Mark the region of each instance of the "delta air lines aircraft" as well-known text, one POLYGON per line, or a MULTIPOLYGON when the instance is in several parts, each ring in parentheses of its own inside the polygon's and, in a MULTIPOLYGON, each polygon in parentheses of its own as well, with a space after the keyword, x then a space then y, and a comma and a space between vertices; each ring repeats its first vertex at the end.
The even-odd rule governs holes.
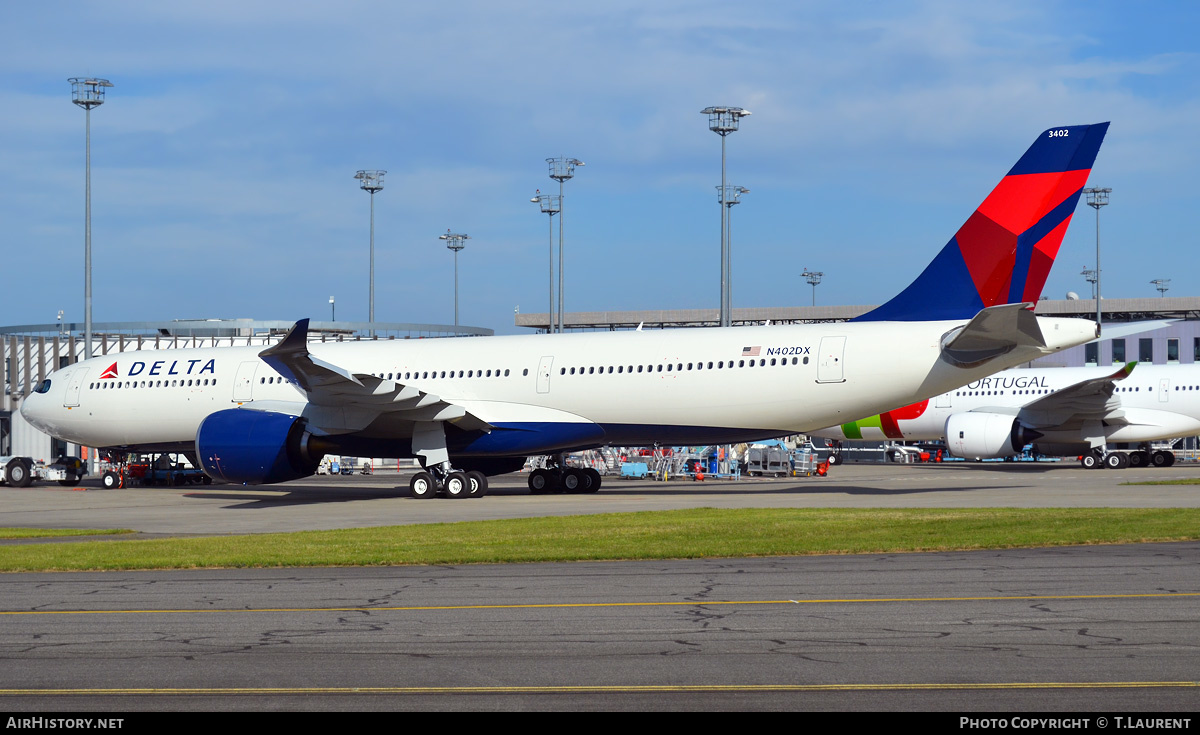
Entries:
POLYGON ((310 344, 304 319, 274 346, 141 351, 88 359, 54 372, 23 402, 22 413, 31 424, 66 441, 117 451, 177 451, 190 456, 215 480, 248 484, 275 483, 313 474, 325 453, 418 458, 423 468, 409 483, 413 497, 469 497, 486 492, 487 475, 518 470, 528 455, 554 455, 556 463, 529 476, 530 490, 592 491, 600 487, 597 473, 566 467, 564 453, 607 445, 736 443, 805 432, 932 396, 1029 360, 1096 338, 1096 324, 1077 318, 1038 318, 1033 311, 1109 123, 1052 128, 1044 131, 918 278, 894 299, 849 323, 310 344))

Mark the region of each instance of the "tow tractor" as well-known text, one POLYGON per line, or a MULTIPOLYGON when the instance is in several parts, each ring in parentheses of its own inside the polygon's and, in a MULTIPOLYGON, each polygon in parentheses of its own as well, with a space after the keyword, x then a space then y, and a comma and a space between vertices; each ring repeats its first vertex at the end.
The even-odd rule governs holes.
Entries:
POLYGON ((50 464, 29 457, 11 456, 0 456, 0 466, 3 470, 0 482, 13 487, 28 487, 36 480, 57 482, 64 486, 71 486, 77 483, 87 472, 86 464, 76 457, 60 457, 50 464))

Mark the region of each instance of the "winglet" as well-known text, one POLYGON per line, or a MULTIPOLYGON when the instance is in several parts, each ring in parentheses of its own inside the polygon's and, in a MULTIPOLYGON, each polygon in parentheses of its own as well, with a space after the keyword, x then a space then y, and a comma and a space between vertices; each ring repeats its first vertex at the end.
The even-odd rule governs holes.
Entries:
POLYGON ((286 353, 291 354, 307 352, 307 335, 310 321, 307 317, 296 322, 284 338, 277 344, 261 352, 260 357, 270 354, 274 355, 286 353))
POLYGON ((1138 363, 1134 361, 1127 363, 1111 375, 1109 379, 1116 380, 1121 380, 1130 376, 1138 363))
POLYGON ((1109 124, 1110 123, 1052 128, 1043 132, 917 279, 891 300, 854 321, 905 321, 967 319, 985 307, 1038 300, 1109 124))
POLYGON ((294 325, 280 342, 260 352, 259 356, 274 369, 286 378, 297 383, 302 383, 297 374, 291 370, 289 366, 290 358, 294 358, 308 355, 307 340, 308 329, 310 320, 307 318, 297 321, 294 325))
POLYGON ((258 356, 284 377, 303 387, 306 391, 310 391, 319 379, 320 373, 333 374, 359 385, 363 384, 350 371, 312 356, 308 349, 307 334, 310 320, 306 318, 298 321, 280 342, 260 352, 258 356))

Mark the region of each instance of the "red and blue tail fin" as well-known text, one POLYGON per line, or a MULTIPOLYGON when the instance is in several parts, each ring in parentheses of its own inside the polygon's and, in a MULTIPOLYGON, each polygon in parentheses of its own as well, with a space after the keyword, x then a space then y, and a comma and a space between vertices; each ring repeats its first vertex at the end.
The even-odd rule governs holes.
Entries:
POLYGON ((894 299, 856 319, 856 321, 906 321, 968 319, 987 306, 1038 300, 1109 124, 1110 123, 1054 128, 1044 131, 919 277, 894 299))

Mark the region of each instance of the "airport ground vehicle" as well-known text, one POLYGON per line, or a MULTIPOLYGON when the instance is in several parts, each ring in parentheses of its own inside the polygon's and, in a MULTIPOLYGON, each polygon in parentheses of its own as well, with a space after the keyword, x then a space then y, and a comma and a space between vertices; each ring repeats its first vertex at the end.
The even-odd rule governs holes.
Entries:
POLYGON ((72 486, 87 474, 86 464, 76 457, 60 457, 50 464, 28 457, 8 456, 0 456, 0 467, 2 471, 0 482, 13 487, 28 487, 36 481, 53 481, 65 486, 72 486))
POLYGON ((212 480, 199 469, 190 464, 182 455, 173 455, 166 453, 141 454, 137 453, 118 453, 102 461, 101 472, 101 485, 106 488, 124 487, 133 485, 148 486, 179 486, 191 484, 211 484, 212 480))

